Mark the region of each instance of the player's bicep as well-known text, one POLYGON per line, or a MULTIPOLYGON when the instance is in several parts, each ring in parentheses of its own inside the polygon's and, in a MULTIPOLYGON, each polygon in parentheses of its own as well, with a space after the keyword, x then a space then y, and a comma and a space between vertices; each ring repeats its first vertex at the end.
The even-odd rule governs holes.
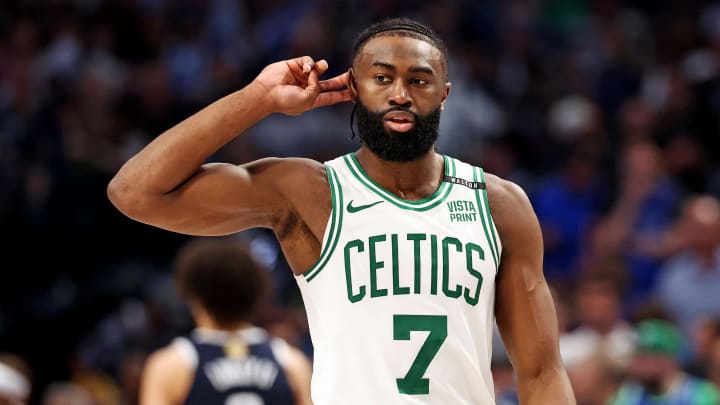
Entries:
POLYGON ((188 233, 210 235, 228 234, 252 227, 270 227, 274 216, 281 212, 283 200, 278 192, 273 178, 264 172, 262 162, 254 162, 246 165, 240 166, 223 163, 213 163, 202 166, 197 173, 173 191, 163 196, 164 202, 157 218, 167 229, 188 233))
POLYGON ((519 378, 532 377, 541 373, 544 367, 555 367, 559 359, 557 320, 550 292, 542 271, 543 245, 540 227, 536 216, 525 193, 515 185, 508 185, 505 189, 506 193, 499 204, 494 205, 499 211, 494 216, 504 248, 497 281, 496 308, 496 319, 505 344, 519 378))
POLYGON ((236 232, 253 227, 271 227, 289 209, 290 203, 284 197, 283 188, 285 184, 294 184, 288 180, 309 165, 306 161, 268 158, 238 166, 225 163, 212 163, 203 165, 193 176, 170 192, 162 195, 156 203, 141 212, 152 213, 148 221, 136 218, 141 221, 170 230, 183 233, 199 235, 222 235, 236 232))

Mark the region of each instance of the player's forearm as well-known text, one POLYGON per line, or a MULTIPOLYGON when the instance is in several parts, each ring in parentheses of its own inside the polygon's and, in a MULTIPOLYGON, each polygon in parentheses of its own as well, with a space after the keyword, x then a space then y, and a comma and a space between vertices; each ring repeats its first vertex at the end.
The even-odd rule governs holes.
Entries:
POLYGON ((208 158, 225 144, 252 126, 272 112, 271 103, 267 101, 266 92, 261 86, 252 83, 243 89, 218 100, 168 130, 159 136, 123 165, 110 184, 109 189, 112 199, 112 191, 125 193, 129 192, 153 195, 161 195, 173 190, 193 175, 208 158))
POLYGON ((519 381, 519 396, 521 405, 544 405, 548 404, 567 405, 572 405, 576 404, 570 383, 567 374, 562 367, 545 369, 536 376, 524 378, 519 381))

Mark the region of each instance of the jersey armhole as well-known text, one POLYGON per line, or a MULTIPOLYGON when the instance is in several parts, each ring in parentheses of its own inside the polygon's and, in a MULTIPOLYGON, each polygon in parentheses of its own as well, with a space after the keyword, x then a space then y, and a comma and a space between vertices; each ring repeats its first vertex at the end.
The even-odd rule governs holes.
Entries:
MULTIPOLYGON (((496 275, 498 271, 500 263, 500 248, 493 220, 491 215, 487 193, 487 186, 482 189, 475 189, 475 195, 478 206, 478 211, 486 239, 491 251, 491 255, 496 269, 496 275)), ((473 167, 473 180, 476 182, 481 182, 486 184, 483 169, 478 167, 473 167)))
POLYGON ((309 282, 317 276, 328 262, 338 243, 340 232, 342 226, 343 210, 343 193, 335 170, 326 163, 325 166, 331 193, 331 200, 332 204, 329 224, 326 228, 323 246, 319 257, 316 263, 309 269, 302 274, 306 282, 309 282))

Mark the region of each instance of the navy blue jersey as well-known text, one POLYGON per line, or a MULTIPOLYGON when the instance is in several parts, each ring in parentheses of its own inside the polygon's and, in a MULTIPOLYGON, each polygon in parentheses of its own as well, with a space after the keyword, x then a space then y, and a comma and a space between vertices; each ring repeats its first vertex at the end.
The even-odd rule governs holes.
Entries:
POLYGON ((178 338, 175 343, 196 367, 195 377, 185 403, 189 405, 285 405, 294 404, 295 400, 286 375, 280 361, 282 350, 287 350, 287 346, 283 341, 270 340, 264 330, 257 328, 250 328, 233 333, 197 329, 187 338, 178 338))

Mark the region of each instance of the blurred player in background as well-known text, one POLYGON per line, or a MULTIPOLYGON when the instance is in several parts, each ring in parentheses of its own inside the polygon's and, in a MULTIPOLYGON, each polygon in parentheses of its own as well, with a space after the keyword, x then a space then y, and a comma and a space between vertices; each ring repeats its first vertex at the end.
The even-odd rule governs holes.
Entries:
POLYGON ((267 290, 268 282, 264 269, 254 260, 244 246, 230 239, 198 239, 190 242, 179 251, 176 259, 174 281, 181 296, 188 303, 196 328, 189 336, 176 338, 172 343, 149 356, 142 378, 140 398, 141 405, 205 405, 209 404, 246 405, 310 405, 311 364, 304 354, 281 339, 269 337, 265 330, 253 325, 252 320, 267 290))

